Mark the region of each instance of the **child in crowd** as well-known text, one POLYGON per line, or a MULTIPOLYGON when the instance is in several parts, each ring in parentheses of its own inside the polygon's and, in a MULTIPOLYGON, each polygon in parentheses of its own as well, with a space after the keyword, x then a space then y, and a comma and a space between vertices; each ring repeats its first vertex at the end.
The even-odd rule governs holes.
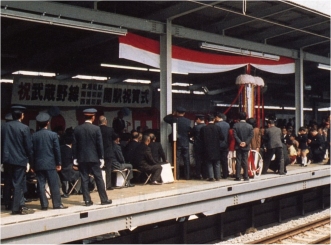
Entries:
POLYGON ((301 166, 303 166, 305 167, 310 164, 310 160, 308 161, 307 155, 309 152, 308 145, 307 141, 308 141, 307 129, 304 127, 300 127, 299 130, 297 138, 298 143, 299 141, 298 153, 298 157, 301 158, 301 166))
POLYGON ((290 140, 288 141, 287 141, 286 145, 287 145, 289 156, 290 161, 290 165, 294 165, 296 163, 297 153, 297 152, 294 146, 292 141, 290 140))
POLYGON ((228 145, 229 149, 228 158, 228 167, 230 176, 233 177, 235 176, 235 172, 236 156, 235 145, 235 141, 233 129, 234 122, 233 120, 230 124, 230 127, 228 135, 228 145))

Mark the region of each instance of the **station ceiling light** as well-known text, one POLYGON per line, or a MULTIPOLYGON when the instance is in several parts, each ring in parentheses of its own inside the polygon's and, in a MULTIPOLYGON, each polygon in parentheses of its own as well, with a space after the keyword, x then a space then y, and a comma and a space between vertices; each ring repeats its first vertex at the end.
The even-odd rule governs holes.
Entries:
POLYGON ((318 66, 316 66, 320 69, 323 69, 331 71, 329 70, 331 70, 331 66, 330 65, 320 64, 322 63, 318 64, 318 66))
POLYGON ((223 52, 236 54, 241 55, 254 57, 272 60, 278 61, 280 58, 280 56, 252 51, 244 49, 235 48, 226 46, 217 45, 204 42, 200 44, 200 48, 206 49, 223 52))

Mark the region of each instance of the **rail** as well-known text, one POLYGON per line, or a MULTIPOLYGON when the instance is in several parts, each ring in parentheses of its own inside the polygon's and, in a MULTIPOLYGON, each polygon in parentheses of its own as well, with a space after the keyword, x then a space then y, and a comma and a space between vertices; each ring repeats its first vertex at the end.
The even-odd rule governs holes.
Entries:
POLYGON ((309 244, 325 244, 325 242, 330 241, 330 216, 324 218, 293 228, 262 238, 249 243, 252 244, 279 244, 283 241, 287 239, 294 239, 298 244, 302 243, 309 244), (306 238, 302 237, 303 234, 310 231, 317 229, 318 235, 314 234, 307 234, 311 238, 306 238))

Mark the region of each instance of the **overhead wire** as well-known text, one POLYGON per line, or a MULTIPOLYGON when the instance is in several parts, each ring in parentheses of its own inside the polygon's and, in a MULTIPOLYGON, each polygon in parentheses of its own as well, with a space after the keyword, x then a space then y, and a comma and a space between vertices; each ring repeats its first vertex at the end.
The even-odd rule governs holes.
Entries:
MULTIPOLYGON (((241 13, 231 10, 221 7, 213 5, 214 6, 211 6, 208 4, 200 2, 193 0, 186 0, 188 1, 203 5, 208 6, 215 9, 219 9, 225 11, 235 14, 247 17, 252 19, 257 20, 271 24, 279 26, 290 29, 296 31, 319 37, 330 40, 331 38, 326 36, 325 36, 315 33, 301 29, 289 26, 272 21, 257 17, 256 17, 246 14, 241 13)), ((297 6, 296 4, 295 6, 297 6)))

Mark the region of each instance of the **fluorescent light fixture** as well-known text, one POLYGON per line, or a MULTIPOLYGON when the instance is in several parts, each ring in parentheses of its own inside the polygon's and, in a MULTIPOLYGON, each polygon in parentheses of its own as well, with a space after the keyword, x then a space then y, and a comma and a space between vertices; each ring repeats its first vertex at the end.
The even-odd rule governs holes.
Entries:
POLYGON ((296 110, 296 107, 284 107, 284 110, 296 110))
POLYGON ((3 83, 13 83, 13 80, 11 79, 1 79, 0 82, 3 83))
POLYGON ((236 54, 260 58, 274 60, 278 61, 280 58, 280 56, 272 55, 273 54, 268 54, 242 49, 225 46, 222 46, 213 44, 205 43, 205 42, 200 44, 200 48, 206 49, 223 52, 236 54))
MULTIPOLYGON (((160 69, 153 68, 149 68, 148 71, 155 72, 160 72, 160 69)), ((189 75, 188 74, 190 73, 180 72, 172 72, 172 74, 189 75)))
POLYGON ((90 23, 86 23, 79 21, 75 21, 61 18, 61 16, 57 17, 49 17, 44 14, 37 15, 37 14, 26 13, 5 9, 1 9, 1 17, 5 17, 15 19, 40 23, 53 25, 84 30, 99 32, 103 33, 119 35, 124 35, 128 34, 126 29, 118 28, 102 25, 90 23))
POLYGON ((113 68, 126 69, 137 70, 144 71, 148 71, 148 68, 139 67, 129 66, 117 65, 113 64, 109 64, 101 63, 101 66, 104 67, 109 67, 113 68))
MULTIPOLYGON (((174 90, 173 88, 172 93, 190 94, 190 91, 186 90, 174 90)), ((159 87, 157 91, 160 92, 161 91, 159 87)))
POLYGON ((177 83, 173 83, 172 86, 178 86, 187 87, 193 85, 188 83, 183 83, 175 82, 177 83))
POLYGON ((331 111, 331 107, 327 107, 325 108, 319 108, 318 111, 331 111))
POLYGON ((173 88, 172 93, 177 93, 186 94, 190 94, 190 91, 186 90, 174 90, 173 88))
POLYGON ((331 70, 331 66, 330 65, 320 64, 322 63, 318 64, 318 66, 316 66, 320 69, 323 69, 331 71, 329 70, 331 70))
POLYGON ((133 83, 148 84, 152 83, 151 82, 150 80, 146 80, 132 79, 127 79, 122 82, 133 83))
POLYGON ((160 69, 159 69, 152 68, 148 69, 148 71, 155 72, 160 72, 160 69))
POLYGON ((20 75, 26 75, 37 76, 41 76, 52 77, 56 75, 55 73, 41 72, 29 71, 25 71, 21 70, 19 71, 14 72, 11 74, 20 75))
POLYGON ((284 109, 282 107, 278 106, 264 106, 264 109, 284 109))
POLYGON ((200 95, 204 95, 206 94, 202 91, 193 91, 193 94, 200 95))
MULTIPOLYGON (((228 104, 216 103, 215 106, 224 107, 228 107, 232 105, 228 104)), ((233 107, 239 107, 239 105, 235 104, 233 105, 231 106, 233 107)))
POLYGON ((71 78, 83 79, 90 80, 98 80, 105 81, 109 79, 109 77, 94 76, 82 75, 77 75, 71 78))

